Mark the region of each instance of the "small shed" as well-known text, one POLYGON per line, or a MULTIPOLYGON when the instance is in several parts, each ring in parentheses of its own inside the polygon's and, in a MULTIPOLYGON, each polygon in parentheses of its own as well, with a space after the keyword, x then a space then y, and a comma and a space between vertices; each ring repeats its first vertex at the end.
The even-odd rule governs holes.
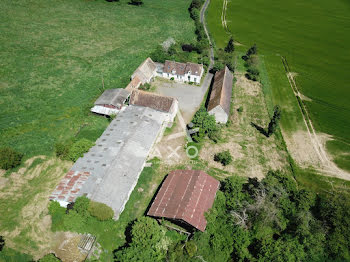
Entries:
POLYGON ((168 175, 164 181, 151 206, 147 214, 154 217, 165 218, 189 225, 201 231, 205 230, 207 222, 204 215, 212 206, 215 199, 216 193, 219 187, 219 181, 218 181, 201 170, 175 170, 168 175))
POLYGON ((227 123, 230 113, 230 108, 232 92, 233 75, 225 65, 225 68, 215 73, 214 81, 207 109, 209 114, 214 115, 217 123, 221 123, 223 124, 227 123))
POLYGON ((131 93, 131 92, 125 89, 118 88, 116 89, 111 89, 105 90, 101 96, 95 101, 94 106, 91 110, 92 112, 105 115, 109 115, 116 114, 123 106, 126 101, 129 97, 131 93))

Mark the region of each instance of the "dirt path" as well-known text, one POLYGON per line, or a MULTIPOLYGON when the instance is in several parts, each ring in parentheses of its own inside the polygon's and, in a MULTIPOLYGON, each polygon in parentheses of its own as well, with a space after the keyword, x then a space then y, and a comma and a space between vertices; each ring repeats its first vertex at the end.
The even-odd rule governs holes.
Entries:
POLYGON ((329 157, 325 149, 325 145, 321 141, 319 135, 317 134, 310 117, 307 109, 303 102, 303 96, 300 92, 297 86, 295 79, 295 73, 291 72, 286 58, 282 56, 282 62, 287 75, 288 80, 295 96, 297 100, 299 109, 300 109, 307 131, 308 136, 313 146, 313 148, 318 157, 320 164, 321 168, 315 168, 319 171, 328 175, 335 176, 346 180, 350 180, 350 174, 343 170, 339 169, 329 157))

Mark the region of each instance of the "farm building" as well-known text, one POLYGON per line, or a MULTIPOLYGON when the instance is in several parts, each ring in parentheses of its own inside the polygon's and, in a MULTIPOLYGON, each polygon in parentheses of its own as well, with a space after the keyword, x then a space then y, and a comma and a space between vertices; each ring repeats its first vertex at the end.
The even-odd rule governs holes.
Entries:
POLYGON ((103 203, 109 206, 114 210, 115 214, 114 218, 117 219, 124 208, 127 201, 137 182, 151 149, 163 132, 169 119, 169 113, 142 106, 130 105, 122 109, 97 141, 95 145, 82 157, 78 159, 71 169, 62 180, 51 195, 49 199, 58 201, 60 205, 65 207, 79 196, 85 195, 91 200, 103 203))
POLYGON ((124 89, 119 88, 115 89, 111 89, 105 90, 101 96, 95 101, 94 106, 91 110, 92 112, 105 115, 110 115, 118 113, 119 111, 123 106, 126 101, 129 97, 131 93, 128 90, 124 89))
POLYGON ((174 170, 165 179, 150 208, 147 215, 161 218, 165 218, 189 225, 201 231, 205 230, 207 222, 204 215, 206 211, 212 207, 219 186, 219 182, 204 172, 199 170, 174 170))
POLYGON ((217 123, 221 123, 225 124, 228 120, 230 113, 230 106, 231 102, 232 90, 233 75, 225 65, 225 68, 215 73, 214 81, 207 109, 209 114, 214 115, 217 123))
POLYGON ((157 66, 156 65, 152 60, 152 59, 148 57, 134 72, 131 77, 131 81, 129 85, 127 87, 128 89, 132 87, 133 88, 138 88, 141 84, 150 83, 151 81, 156 75, 157 66))
POLYGON ((171 126, 176 115, 178 110, 178 100, 172 97, 164 96, 157 94, 143 91, 139 90, 133 90, 133 91, 130 98, 130 105, 133 105, 147 107, 166 113, 168 117, 167 118, 167 126, 171 126))
MULTIPOLYGON (((190 62, 185 63, 181 63, 173 61, 166 60, 162 71, 162 75, 164 78, 171 79, 173 78, 174 80, 182 82, 193 82, 199 84, 200 84, 201 78, 203 74, 203 65, 201 64, 190 63, 190 62)), ((159 66, 157 70, 158 76, 160 73, 160 67, 159 66)))

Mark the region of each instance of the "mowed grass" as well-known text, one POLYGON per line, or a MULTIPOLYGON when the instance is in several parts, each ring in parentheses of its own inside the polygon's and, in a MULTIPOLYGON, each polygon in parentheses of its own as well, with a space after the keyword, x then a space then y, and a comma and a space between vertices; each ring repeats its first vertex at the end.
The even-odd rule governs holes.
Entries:
POLYGON ((94 140, 100 135, 108 124, 107 120, 102 117, 91 114, 89 110, 95 100, 102 93, 102 76, 105 88, 124 88, 129 81, 129 77, 137 67, 157 46, 171 36, 178 41, 195 41, 194 24, 188 13, 189 0, 158 0, 146 1, 142 7, 128 5, 126 0, 122 0, 118 3, 112 3, 102 0, 91 1, 83 0, 70 1, 66 0, 37 0, 33 1, 3 0, 0 4, 0 125, 0 145, 10 145, 28 156, 52 153, 54 143, 77 135, 94 140))
MULTIPOLYGON (((350 56, 347 50, 350 43, 350 2, 340 0, 330 1, 325 0, 317 1, 285 1, 281 4, 271 0, 265 1, 259 0, 247 1, 240 0, 236 1, 229 1, 226 14, 228 27, 237 41, 243 44, 239 49, 245 50, 254 43, 258 45, 259 53, 263 55, 271 84, 274 102, 284 106, 290 115, 282 121, 283 128, 290 131, 301 130, 303 124, 292 94, 288 89, 288 82, 281 63, 280 55, 285 56, 292 70, 298 74, 296 78, 301 92, 313 101, 304 101, 308 108, 317 131, 332 135, 337 141, 327 143, 327 148, 334 155, 336 164, 345 169, 350 170, 348 163, 350 159, 348 146, 342 144, 350 144, 350 91, 348 84, 350 65, 350 56)), ((223 32, 221 22, 222 0, 211 0, 208 12, 208 21, 209 29, 218 47, 224 47, 228 41, 229 35, 223 32)))

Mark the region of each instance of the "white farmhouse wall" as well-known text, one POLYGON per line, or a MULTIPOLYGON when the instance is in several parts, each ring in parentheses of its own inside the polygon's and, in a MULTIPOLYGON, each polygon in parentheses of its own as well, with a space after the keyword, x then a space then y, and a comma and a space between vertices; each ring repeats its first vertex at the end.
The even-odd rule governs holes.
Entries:
POLYGON ((172 77, 175 81, 182 82, 193 82, 197 84, 200 84, 201 79, 203 72, 202 72, 200 76, 196 76, 187 74, 183 75, 179 75, 168 73, 164 73, 163 71, 162 77, 167 79, 171 79, 172 77))
POLYGON ((228 116, 227 114, 219 104, 218 106, 217 106, 208 112, 210 115, 214 115, 217 123, 226 124, 228 120, 228 116))

